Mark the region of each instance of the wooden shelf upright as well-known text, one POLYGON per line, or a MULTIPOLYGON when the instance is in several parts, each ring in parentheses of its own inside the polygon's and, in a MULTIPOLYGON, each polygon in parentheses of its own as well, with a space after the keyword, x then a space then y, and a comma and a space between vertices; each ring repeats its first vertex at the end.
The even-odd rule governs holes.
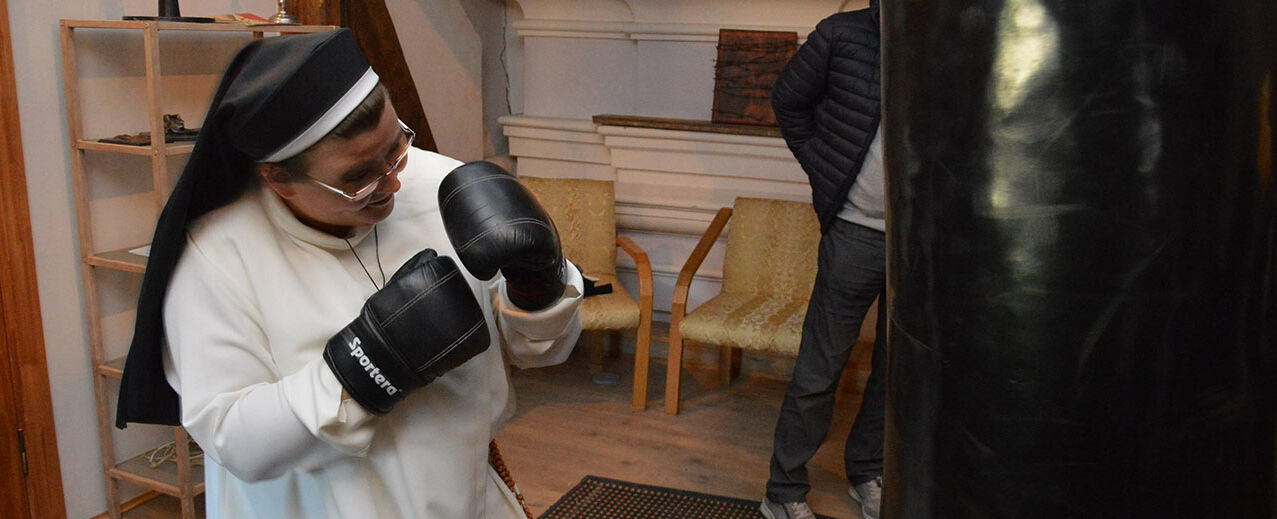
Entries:
MULTIPOLYGON (((332 30, 333 26, 274 25, 247 26, 243 24, 97 20, 61 20, 60 27, 65 95, 79 242, 91 361, 93 368, 100 445, 109 519, 119 519, 124 511, 159 495, 170 495, 180 500, 183 519, 197 518, 195 498, 204 491, 203 470, 193 469, 190 459, 189 438, 182 427, 172 427, 177 463, 163 463, 153 469, 143 453, 117 462, 113 435, 115 386, 122 375, 123 357, 109 358, 100 304, 102 296, 96 273, 102 269, 135 274, 139 285, 147 258, 134 252, 137 247, 102 249, 95 245, 87 167, 87 152, 148 157, 155 215, 159 214, 177 173, 169 168, 169 157, 189 155, 193 148, 193 143, 166 143, 164 138, 152 139, 151 144, 139 146, 103 143, 83 135, 83 110, 96 108, 82 106, 80 91, 80 69, 77 60, 75 32, 87 29, 139 33, 143 41, 146 113, 150 136, 165 135, 162 107, 161 33, 170 31, 240 33, 257 40, 271 34, 311 33, 332 30), (142 495, 122 503, 119 487, 121 481, 146 489, 142 495)), ((152 229, 155 221, 108 221, 110 226, 129 225, 152 229)), ((220 61, 215 68, 221 71, 232 56, 209 57, 220 61)))

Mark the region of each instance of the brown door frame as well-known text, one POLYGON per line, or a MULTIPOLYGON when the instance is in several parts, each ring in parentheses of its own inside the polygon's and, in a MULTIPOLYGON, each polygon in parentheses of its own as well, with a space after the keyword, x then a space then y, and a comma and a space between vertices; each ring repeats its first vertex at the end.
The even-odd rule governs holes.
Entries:
MULTIPOLYGON (((0 358, 0 374, 15 391, 16 415, 24 436, 28 473, 24 484, 31 517, 65 519, 66 513, 53 416, 38 293, 17 99, 12 41, 6 0, 0 0, 0 288, 0 327, 3 331, 0 344, 6 351, 0 358)), ((16 431, 0 431, 0 434, 16 434, 16 431)))

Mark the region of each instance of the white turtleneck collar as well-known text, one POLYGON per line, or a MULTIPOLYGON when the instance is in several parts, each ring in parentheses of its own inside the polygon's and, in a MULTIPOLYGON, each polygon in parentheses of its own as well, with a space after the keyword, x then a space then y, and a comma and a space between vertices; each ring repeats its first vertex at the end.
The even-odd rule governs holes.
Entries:
POLYGON ((353 235, 348 238, 338 237, 311 227, 299 220, 278 195, 273 192, 268 186, 260 185, 257 195, 261 201, 272 224, 294 238, 326 249, 339 250, 346 250, 350 247, 358 245, 372 230, 374 226, 365 226, 355 227, 353 235))

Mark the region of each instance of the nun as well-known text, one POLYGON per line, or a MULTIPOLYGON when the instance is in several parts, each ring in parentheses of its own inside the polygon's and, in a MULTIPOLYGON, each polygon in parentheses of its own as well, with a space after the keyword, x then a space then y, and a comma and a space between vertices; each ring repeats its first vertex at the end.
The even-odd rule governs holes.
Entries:
POLYGON ((207 517, 245 519, 376 517, 380 519, 524 517, 515 495, 488 463, 489 443, 513 413, 514 400, 506 366, 537 367, 564 362, 580 334, 580 272, 563 257, 552 221, 514 177, 489 162, 466 163, 412 147, 414 132, 398 120, 394 106, 348 29, 271 38, 251 42, 235 56, 214 97, 193 151, 157 223, 119 397, 117 427, 130 423, 181 424, 204 450, 207 517))

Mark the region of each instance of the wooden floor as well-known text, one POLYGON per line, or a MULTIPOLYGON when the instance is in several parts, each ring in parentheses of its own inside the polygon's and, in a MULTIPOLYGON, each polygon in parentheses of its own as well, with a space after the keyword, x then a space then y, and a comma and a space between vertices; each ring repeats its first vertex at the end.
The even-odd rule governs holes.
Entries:
MULTIPOLYGON (((540 514, 586 475, 591 475, 752 500, 761 499, 767 477, 773 429, 786 386, 783 380, 746 376, 722 388, 713 370, 684 369, 684 410, 677 416, 666 415, 661 408, 665 372, 663 359, 653 359, 648 411, 633 413, 630 403, 632 357, 625 355, 605 360, 605 369, 621 374, 621 384, 607 387, 591 383, 590 354, 583 346, 564 365, 512 373, 518 400, 517 415, 498 436, 498 443, 511 472, 535 514, 540 514)), ((841 450, 859 403, 858 394, 842 393, 837 403, 834 422, 825 444, 808 467, 813 489, 807 498, 817 513, 839 518, 859 518, 857 506, 848 498, 841 450)), ((176 508, 160 499, 125 516, 131 519, 177 519, 176 508)))
MULTIPOLYGON (((542 512, 583 477, 591 475, 752 500, 762 499, 767 477, 773 430, 785 389, 784 380, 742 377, 726 388, 719 385, 716 370, 684 369, 684 407, 677 417, 663 413, 664 363, 653 362, 647 411, 633 413, 630 403, 632 357, 624 356, 607 361, 607 370, 622 373, 621 384, 609 387, 591 384, 587 356, 579 351, 563 366, 516 372, 513 376, 519 401, 516 418, 498 435, 498 442, 512 474, 535 514, 542 512)), ((857 394, 840 394, 834 422, 826 442, 808 468, 813 487, 808 501, 818 513, 841 518, 858 518, 859 510, 847 494, 842 448, 860 399, 857 394)))

